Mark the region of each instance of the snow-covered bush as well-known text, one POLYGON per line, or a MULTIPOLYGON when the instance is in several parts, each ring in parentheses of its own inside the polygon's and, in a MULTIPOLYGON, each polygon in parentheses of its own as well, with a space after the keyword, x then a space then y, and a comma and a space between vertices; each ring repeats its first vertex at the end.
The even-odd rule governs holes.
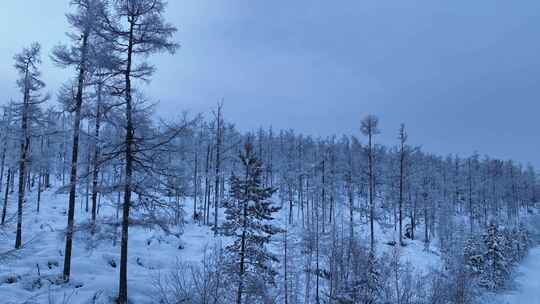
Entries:
POLYGON ((153 284, 155 293, 155 299, 156 303, 165 304, 188 303, 193 304, 204 304, 211 303, 222 304, 234 302, 234 293, 231 285, 231 281, 227 279, 223 266, 225 258, 221 249, 217 248, 205 249, 201 263, 186 263, 178 261, 172 269, 166 273, 159 274, 154 280, 153 284))
POLYGON ((502 289, 509 278, 512 268, 516 265, 526 256, 530 243, 527 230, 524 226, 509 228, 505 227, 501 227, 492 222, 481 235, 474 235, 465 241, 463 253, 466 270, 477 280, 480 286, 491 291, 496 291, 502 289))

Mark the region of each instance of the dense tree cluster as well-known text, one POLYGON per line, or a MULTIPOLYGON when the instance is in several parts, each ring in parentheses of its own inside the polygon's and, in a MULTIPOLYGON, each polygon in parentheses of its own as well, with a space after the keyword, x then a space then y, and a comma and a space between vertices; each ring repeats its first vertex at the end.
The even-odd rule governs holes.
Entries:
POLYGON ((502 288, 508 279, 511 272, 512 267, 524 258, 530 245, 530 241, 526 229, 522 226, 518 228, 501 228, 493 222, 483 234, 474 236, 467 240, 464 255, 467 267, 470 272, 477 277, 480 285, 490 290, 496 290, 502 288))

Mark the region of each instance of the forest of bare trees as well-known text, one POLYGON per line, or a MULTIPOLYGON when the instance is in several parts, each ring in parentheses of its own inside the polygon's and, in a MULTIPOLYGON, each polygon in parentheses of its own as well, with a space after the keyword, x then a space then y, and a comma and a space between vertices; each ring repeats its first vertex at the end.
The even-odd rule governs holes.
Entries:
POLYGON ((143 88, 156 71, 152 64, 152 53, 174 53, 179 45, 173 38, 176 27, 165 20, 166 3, 160 0, 74 0, 67 18, 70 25, 69 44, 56 46, 51 54, 45 54, 37 41, 13 56, 20 93, 2 106, 0 117, 1 164, 0 171, 1 242, 0 261, 17 258, 19 251, 31 246, 35 236, 25 230, 26 221, 45 215, 41 210, 51 201, 42 201, 42 192, 54 192, 66 211, 61 253, 64 264, 50 284, 64 286, 81 274, 75 272, 73 242, 76 235, 89 231, 89 238, 112 245, 121 255, 113 287, 116 303, 127 304, 130 297, 130 228, 142 227, 181 239, 188 224, 212 231, 208 238, 217 242, 205 250, 198 264, 184 264, 180 250, 177 260, 158 280, 148 279, 148 292, 153 294, 154 303, 457 303, 471 303, 483 291, 495 291, 503 287, 513 266, 520 262, 533 242, 528 226, 540 200, 540 184, 534 167, 509 160, 496 159, 483 154, 438 156, 408 143, 416 136, 403 125, 397 130, 380 129, 378 116, 358 117, 358 133, 350 135, 321 137, 268 128, 244 132, 225 116, 227 104, 219 101, 210 115, 191 115, 181 112, 172 121, 158 120, 153 96, 145 96, 143 88), (49 59, 72 75, 52 97, 43 93, 47 79, 41 78, 41 61, 49 59), (421 273, 414 271, 417 266, 402 259, 403 251, 418 244, 441 260, 440 267, 421 273), (381 133, 393 134, 395 142, 383 145, 377 136, 381 133))

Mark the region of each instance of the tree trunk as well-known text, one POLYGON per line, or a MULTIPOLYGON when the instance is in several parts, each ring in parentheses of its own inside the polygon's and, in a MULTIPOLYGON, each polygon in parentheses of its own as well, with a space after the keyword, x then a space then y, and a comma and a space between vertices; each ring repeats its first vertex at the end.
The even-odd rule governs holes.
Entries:
POLYGON ((293 221, 293 193, 292 186, 293 185, 289 184, 289 188, 288 192, 289 196, 289 216, 288 223, 292 225, 293 221))
POLYGON ((399 195, 399 243, 402 247, 403 243, 403 235, 402 231, 403 223, 403 199, 404 177, 404 160, 405 156, 404 145, 403 141, 401 142, 400 159, 400 174, 399 195))
MULTIPOLYGON (((240 257, 239 274, 239 282, 237 295, 237 299, 236 303, 241 304, 242 300, 243 286, 244 275, 245 269, 245 252, 246 242, 247 220, 247 212, 248 202, 243 201, 243 214, 242 218, 243 222, 243 229, 241 239, 240 257)), ((251 171, 248 164, 248 166, 246 169, 246 181, 248 180, 249 172, 251 171)), ((247 197, 249 189, 246 188, 244 196, 247 197)))
POLYGON ((416 223, 417 207, 417 196, 415 193, 415 197, 413 202, 412 203, 413 205, 411 209, 410 222, 411 220, 411 240, 414 240, 415 238, 416 223))
MULTIPOLYGON (((3 182, 4 173, 5 167, 5 161, 7 150, 7 144, 8 146, 7 140, 7 136, 6 134, 6 139, 3 143, 4 147, 2 150, 2 154, 0 166, 0 194, 2 190, 1 190, 3 182)), ((7 133, 7 130, 5 130, 3 131, 7 133)))
POLYGON ((65 282, 69 282, 70 272, 72 248, 75 206, 77 177, 77 167, 79 143, 79 137, 81 121, 81 112, 83 97, 83 93, 85 78, 85 71, 87 47, 89 33, 85 32, 82 39, 82 57, 81 64, 79 69, 78 84, 76 99, 74 124, 73 129, 73 137, 72 156, 70 178, 70 184, 68 214, 68 222, 66 232, 66 241, 64 261, 64 265, 63 278, 65 282))
POLYGON ((222 137, 221 130, 221 105, 218 105, 217 119, 216 142, 216 160, 215 177, 215 181, 214 192, 215 190, 214 199, 215 203, 214 208, 214 235, 217 236, 218 232, 218 212, 220 202, 219 189, 220 176, 221 146, 221 135, 222 137))
POLYGON ((370 249, 373 253, 374 249, 374 201, 373 197, 374 193, 374 181, 373 172, 372 139, 372 135, 370 132, 369 137, 368 158, 369 158, 368 162, 369 168, 369 201, 370 223, 370 249))
POLYGON ((211 145, 209 144, 208 144, 207 149, 205 165, 205 187, 204 208, 204 223, 205 225, 209 225, 209 220, 210 222, 209 216, 210 208, 209 210, 210 202, 210 181, 209 177, 210 167, 211 149, 211 145))
POLYGON ((284 304, 288 304, 288 268, 287 270, 288 264, 288 260, 287 262, 288 256, 288 251, 287 253, 288 245, 288 231, 289 230, 285 229, 284 234, 284 295, 284 304))
POLYGON ((101 116, 101 109, 102 87, 102 83, 99 83, 98 86, 97 99, 96 112, 94 136, 94 149, 93 162, 92 185, 92 227, 92 233, 94 233, 97 215, 97 205, 98 189, 99 165, 99 156, 100 152, 99 143, 100 130, 101 116))
POLYGON ((199 185, 198 180, 198 151, 195 152, 194 169, 194 191, 193 210, 193 219, 196 220, 197 220, 197 207, 198 189, 199 185))
POLYGON ((40 209, 41 198, 42 188, 42 174, 41 169, 38 175, 38 188, 37 203, 37 207, 36 212, 39 213, 40 209))
MULTIPOLYGON (((320 304, 320 291, 319 289, 320 283, 319 284, 320 279, 320 275, 319 254, 319 210, 318 206, 314 206, 315 211, 316 215, 315 223, 316 227, 316 245, 315 243, 316 249, 316 274, 315 272, 316 278, 316 304, 320 304)), ((324 222, 324 217, 323 220, 324 222)))
POLYGON ((125 143, 126 147, 125 154, 125 176, 124 199, 122 218, 121 254, 118 304, 127 304, 128 300, 127 279, 128 236, 129 228, 129 217, 131 200, 133 165, 133 156, 132 152, 133 146, 134 128, 132 118, 132 109, 131 78, 131 70, 133 47, 133 38, 134 24, 132 20, 130 23, 127 67, 125 73, 126 93, 125 97, 126 101, 126 134, 125 143))
POLYGON ((236 303, 241 304, 242 300, 243 286, 243 278, 245 270, 245 253, 246 231, 246 225, 247 219, 246 221, 247 213, 247 205, 244 201, 244 216, 243 214, 244 219, 243 220, 244 224, 241 240, 240 257, 239 282, 237 294, 237 299, 236 303))
POLYGON ((17 222, 15 246, 16 249, 20 249, 22 242, 22 224, 23 206, 25 194, 25 176, 27 157, 28 150, 30 143, 30 137, 28 129, 29 101, 28 72, 28 62, 26 68, 25 82, 23 106, 21 125, 23 136, 20 147, 21 154, 19 162, 19 174, 18 197, 17 222))
MULTIPOLYGON (((91 172, 90 174, 91 166, 91 161, 90 144, 89 142, 86 146, 86 152, 87 156, 86 163, 87 163, 86 168, 85 195, 85 211, 87 214, 90 210, 89 211, 90 195, 90 186, 91 178, 90 180, 91 172)), ((88 123, 87 134, 90 134, 90 127, 88 123)))
POLYGON ((322 230, 323 235, 325 232, 325 228, 326 208, 325 209, 326 202, 326 194, 325 189, 326 191, 325 171, 325 156, 323 156, 322 167, 322 178, 321 182, 322 184, 322 192, 321 196, 322 202, 321 208, 322 206, 322 223, 323 221, 322 230))
MULTIPOLYGON (((115 248, 117 244, 118 228, 120 208, 122 196, 122 191, 118 190, 117 195, 115 210, 115 217, 116 219, 114 233, 113 245, 115 248)), ((119 173, 116 173, 116 167, 115 170, 115 177, 118 176, 117 184, 119 188, 120 186, 121 181, 122 183, 123 173, 121 168, 119 169, 119 173)))
POLYGON ((9 190, 11 175, 11 168, 8 168, 6 186, 5 185, 4 201, 3 208, 2 212, 1 225, 4 225, 7 211, 7 207, 9 195, 9 190))
POLYGON ((471 161, 472 160, 468 159, 468 179, 469 205, 469 215, 470 235, 474 234, 473 233, 474 227, 474 221, 473 223, 474 217, 473 207, 472 190, 472 174, 471 161))
POLYGON ((348 194, 349 210, 349 246, 348 251, 347 262, 349 263, 352 255, 354 240, 354 200, 353 187, 350 175, 353 173, 349 171, 349 178, 347 190, 348 194))
MULTIPOLYGON (((43 187, 43 178, 44 180, 43 172, 43 168, 40 167, 38 173, 38 188, 37 207, 36 211, 38 214, 40 210, 41 196, 42 191, 43 187)), ((44 136, 41 136, 40 152, 43 156, 44 152, 44 136)))

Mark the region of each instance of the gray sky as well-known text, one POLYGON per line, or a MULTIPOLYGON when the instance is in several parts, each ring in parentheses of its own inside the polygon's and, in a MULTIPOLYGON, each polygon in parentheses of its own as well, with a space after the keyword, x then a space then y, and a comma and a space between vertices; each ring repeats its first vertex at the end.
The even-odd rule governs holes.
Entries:
MULTIPOLYGON (((180 28, 176 38, 183 46, 176 55, 158 55, 153 58, 159 70, 146 90, 151 97, 161 101, 158 112, 165 116, 183 110, 207 113, 219 99, 225 98, 226 118, 243 130, 272 125, 277 129, 291 128, 310 135, 359 134, 359 120, 369 112, 380 116, 382 133, 379 139, 386 143, 394 143, 400 122, 406 123, 412 144, 422 145, 425 150, 441 154, 456 153, 465 156, 475 151, 504 159, 511 158, 540 167, 540 142, 538 116, 540 109, 540 0, 456 0, 394 1, 362 0, 323 1, 313 0, 169 0, 168 19, 180 28)), ((51 65, 48 55, 52 46, 63 40, 67 24, 64 17, 69 0, 22 0, 4 2, 0 11, 0 101, 20 97, 14 83, 16 76, 12 66, 12 55, 33 41, 42 42, 44 49, 44 78, 52 95, 68 74, 51 65)))

